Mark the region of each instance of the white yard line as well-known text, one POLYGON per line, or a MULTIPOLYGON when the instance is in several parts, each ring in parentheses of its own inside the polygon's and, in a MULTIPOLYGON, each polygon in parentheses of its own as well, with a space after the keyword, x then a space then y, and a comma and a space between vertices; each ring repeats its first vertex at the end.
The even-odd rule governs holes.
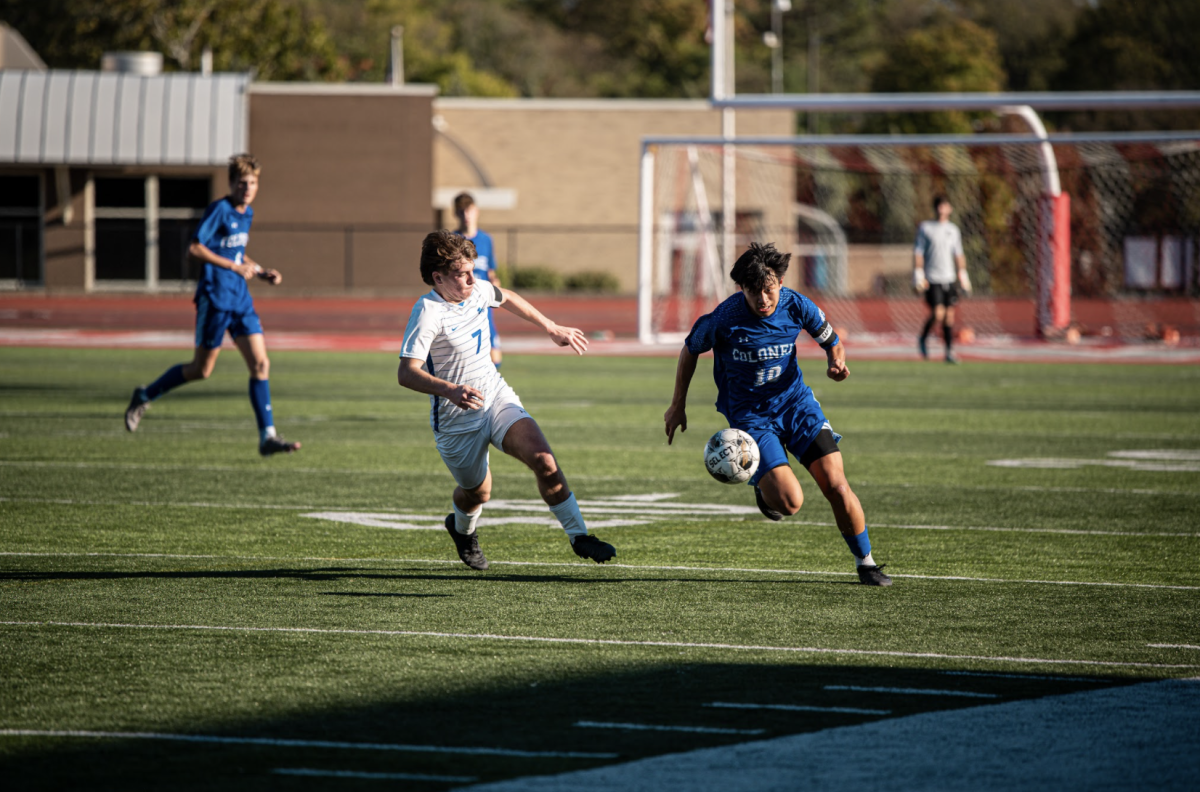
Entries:
POLYGON ((302 768, 274 768, 270 773, 278 775, 305 777, 344 778, 371 780, 394 780, 423 781, 449 783, 470 783, 476 781, 478 777, 470 776, 453 776, 407 773, 312 769, 302 768))
MULTIPOLYGON (((0 557, 100 557, 254 561, 258 562, 294 561, 329 563, 353 563, 389 565, 400 564, 430 564, 457 567, 462 561, 450 559, 422 559, 400 558, 394 559, 335 557, 256 556, 88 552, 75 552, 0 551, 0 557)), ((1136 588, 1178 590, 1200 590, 1200 586, 1109 582, 990 578, 961 576, 942 576, 895 573, 892 578, 979 583, 1051 585, 1058 586, 1091 586, 1115 588, 1136 588)), ((837 571, 728 567, 705 567, 670 565, 639 565, 610 563, 605 563, 604 568, 637 571, 676 571, 696 573, 713 573, 766 574, 803 576, 856 577, 856 573, 837 571)), ((551 562, 489 561, 492 566, 538 567, 592 569, 591 565, 581 562, 551 562)))
POLYGON ((766 729, 742 729, 719 727, 685 726, 661 725, 626 723, 579 721, 573 724, 577 727, 640 731, 682 732, 689 733, 740 735, 757 735, 765 733, 766 729))
MULTIPOLYGON (((357 514, 385 514, 369 510, 382 507, 328 507, 308 505, 284 504, 98 500, 92 499, 0 497, 0 502, 63 505, 170 508, 259 509, 324 513, 304 515, 312 518, 335 519, 327 515, 344 514, 348 521, 368 527, 390 527, 351 520, 357 514)), ((590 514, 605 514, 639 516, 648 521, 686 520, 702 517, 733 520, 758 514, 757 508, 718 504, 660 503, 640 504, 610 499, 580 500, 581 510, 590 514)), ((1198 532, 1148 532, 986 526, 871 523, 874 528, 917 530, 1078 535, 1130 537, 1200 538, 1198 532)), ((502 511, 525 511, 535 513, 528 521, 535 524, 544 518, 551 519, 549 511, 538 501, 509 501, 492 501, 487 508, 502 511)), ((834 527, 835 523, 827 521, 788 520, 788 524, 818 527, 834 527)), ((429 514, 427 519, 440 521, 445 515, 429 514)), ((514 518, 498 518, 512 522, 514 518)), ((245 468, 228 467, 233 471, 245 468)), ((397 515, 410 518, 415 515, 397 515)))
POLYGON ((825 685, 824 690, 910 695, 918 695, 941 696, 992 699, 1001 698, 998 694, 984 693, 965 691, 912 688, 877 687, 844 685, 825 685))
POLYGON ((1024 664, 1075 665, 1121 668, 1188 669, 1200 668, 1198 664, 1171 664, 1091 660, 1018 657, 1014 656, 961 655, 942 653, 757 645, 580 638, 439 632, 435 631, 321 628, 311 627, 255 627, 214 625, 148 624, 75 622, 45 620, 41 621, 0 621, 0 626, 151 630, 204 631, 245 633, 317 634, 321 635, 423 637, 470 640, 600 646, 623 646, 656 648, 772 652, 804 654, 896 657, 960 661, 969 660, 1024 664))
POLYGON ((734 703, 728 702, 711 702, 703 705, 704 707, 730 709, 761 710, 796 712, 811 712, 849 714, 876 715, 883 716, 891 714, 891 710, 870 709, 847 707, 839 707, 800 705, 777 704, 734 703))
POLYGON ((1200 645, 1176 644, 1147 644, 1147 646, 1154 648, 1180 649, 1195 650, 1200 650, 1200 645))
POLYGON ((0 736, 68 737, 74 738, 156 740, 214 744, 231 744, 291 748, 316 748, 425 753, 501 756, 528 758, 564 758, 603 759, 616 758, 620 754, 564 751, 533 751, 499 748, 376 743, 358 743, 316 740, 244 737, 144 732, 117 732, 82 730, 56 730, 0 729, 0 736))

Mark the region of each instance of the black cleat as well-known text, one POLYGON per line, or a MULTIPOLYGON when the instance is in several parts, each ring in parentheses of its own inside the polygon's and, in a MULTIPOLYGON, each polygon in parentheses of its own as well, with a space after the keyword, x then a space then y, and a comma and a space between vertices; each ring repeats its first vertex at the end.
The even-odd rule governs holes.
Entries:
POLYGON ((280 437, 269 437, 260 443, 259 454, 265 457, 278 453, 291 453, 297 450, 301 447, 301 443, 297 442, 289 442, 280 437))
POLYGON ((571 539, 571 546, 576 555, 582 558, 592 560, 598 563, 603 563, 615 557, 616 551, 613 546, 600 540, 595 535, 586 535, 576 536, 571 539))
POLYGON ((455 516, 452 512, 446 518, 444 524, 455 544, 458 555, 465 564, 473 569, 480 570, 486 570, 489 566, 489 562, 483 554, 479 546, 476 533, 465 535, 458 532, 455 527, 455 516))
POLYGON ((856 568, 861 584, 871 586, 891 586, 892 582, 891 578, 881 571, 885 565, 871 566, 865 565, 861 565, 856 568))
POLYGON ((770 507, 766 502, 759 487, 755 486, 754 488, 756 503, 762 514, 772 521, 779 521, 783 519, 784 515, 770 507))
POLYGON ((125 426, 128 432, 132 432, 136 431, 144 414, 150 405, 150 401, 145 397, 144 387, 140 387, 135 388, 128 407, 125 413, 125 426))

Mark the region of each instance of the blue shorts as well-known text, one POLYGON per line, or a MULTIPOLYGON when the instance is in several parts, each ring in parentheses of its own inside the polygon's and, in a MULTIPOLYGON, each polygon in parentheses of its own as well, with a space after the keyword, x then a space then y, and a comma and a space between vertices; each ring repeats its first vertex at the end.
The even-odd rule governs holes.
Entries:
POLYGON ((207 349, 215 349, 220 347, 227 329, 233 339, 254 334, 262 334, 263 330, 259 317, 252 306, 248 312, 223 311, 213 307, 207 295, 200 294, 196 299, 197 314, 195 336, 195 346, 207 349))
MULTIPOLYGON (((758 468, 749 483, 755 485, 773 468, 789 464, 788 451, 799 460, 823 429, 833 430, 819 407, 811 408, 817 403, 813 399, 811 404, 800 403, 774 417, 765 425, 758 421, 754 427, 731 422, 731 427, 744 430, 753 437, 759 448, 760 458, 758 468)), ((840 442, 841 436, 833 432, 834 439, 840 442)))

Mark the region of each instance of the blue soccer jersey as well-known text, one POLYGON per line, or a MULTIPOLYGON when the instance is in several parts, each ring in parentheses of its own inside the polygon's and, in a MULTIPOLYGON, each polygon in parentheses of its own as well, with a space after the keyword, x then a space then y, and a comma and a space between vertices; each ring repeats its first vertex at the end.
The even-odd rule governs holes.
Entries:
POLYGON ((777 308, 770 317, 759 317, 750 310, 742 293, 736 293, 721 303, 714 311, 699 318, 685 341, 688 351, 695 355, 711 350, 715 353, 714 376, 718 389, 717 409, 734 428, 769 429, 781 416, 803 414, 816 426, 809 439, 825 424, 825 418, 811 390, 805 383, 796 359, 795 346, 799 332, 805 331, 817 339, 824 332, 832 342, 825 345, 837 344, 836 337, 828 330, 824 312, 805 296, 786 287, 781 289, 777 308))
MULTIPOLYGON (((247 205, 244 213, 238 212, 226 197, 209 205, 193 238, 217 255, 231 260, 239 264, 243 263, 250 228, 253 218, 253 209, 247 205)), ((213 306, 219 310, 243 313, 252 309, 252 299, 245 279, 238 273, 206 262, 197 287, 196 300, 205 295, 213 306)))

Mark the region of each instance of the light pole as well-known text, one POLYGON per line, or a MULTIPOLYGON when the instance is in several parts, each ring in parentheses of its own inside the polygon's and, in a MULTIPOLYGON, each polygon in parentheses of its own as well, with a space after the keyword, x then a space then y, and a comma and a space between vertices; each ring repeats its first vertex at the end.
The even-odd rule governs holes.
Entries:
POLYGON ((772 0, 771 23, 772 30, 763 34, 763 43, 771 50, 772 58, 771 74, 772 80, 772 86, 771 93, 783 93, 783 44, 782 13, 791 10, 791 0, 772 0))

